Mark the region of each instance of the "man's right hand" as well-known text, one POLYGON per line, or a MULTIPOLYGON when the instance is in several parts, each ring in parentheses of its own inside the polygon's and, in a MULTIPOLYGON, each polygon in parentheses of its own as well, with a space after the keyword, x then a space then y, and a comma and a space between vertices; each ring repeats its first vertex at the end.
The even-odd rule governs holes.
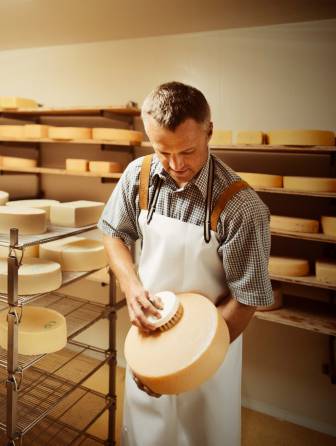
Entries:
POLYGON ((160 312, 157 310, 163 308, 161 299, 152 295, 147 291, 143 289, 139 289, 135 292, 131 293, 126 297, 129 315, 132 324, 136 326, 141 330, 148 333, 156 329, 156 327, 151 323, 147 319, 150 315, 155 317, 160 318, 160 312))

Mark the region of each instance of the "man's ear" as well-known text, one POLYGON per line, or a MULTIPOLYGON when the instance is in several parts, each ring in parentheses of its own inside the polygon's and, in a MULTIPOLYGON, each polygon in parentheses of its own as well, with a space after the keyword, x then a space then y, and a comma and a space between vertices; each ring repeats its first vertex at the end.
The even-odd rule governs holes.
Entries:
POLYGON ((213 122, 209 122, 208 135, 209 141, 212 136, 213 132, 213 122))

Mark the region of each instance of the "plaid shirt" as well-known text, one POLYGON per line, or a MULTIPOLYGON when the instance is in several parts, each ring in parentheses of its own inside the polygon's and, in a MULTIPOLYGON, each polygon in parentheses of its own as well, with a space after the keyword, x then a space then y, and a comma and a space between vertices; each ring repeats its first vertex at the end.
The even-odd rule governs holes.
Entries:
MULTIPOLYGON (((241 303, 253 306, 267 306, 273 304, 273 294, 268 272, 268 264, 270 248, 269 210, 253 189, 246 189, 237 193, 227 204, 219 219, 217 228, 218 254, 223 262, 227 285, 232 295, 241 303)), ((149 186, 149 202, 152 196, 156 183, 161 177, 163 181, 156 207, 156 212, 168 217, 200 226, 204 224, 208 174, 210 156, 200 172, 184 188, 179 188, 162 166, 155 154, 151 166, 151 172, 149 186)), ((121 238, 128 246, 143 236, 137 221, 140 213, 139 202, 139 174, 143 158, 138 158, 128 165, 105 207, 98 224, 99 229, 104 233, 111 236, 121 238)), ((234 171, 213 155, 215 169, 212 202, 212 208, 222 191, 240 178, 234 171)))

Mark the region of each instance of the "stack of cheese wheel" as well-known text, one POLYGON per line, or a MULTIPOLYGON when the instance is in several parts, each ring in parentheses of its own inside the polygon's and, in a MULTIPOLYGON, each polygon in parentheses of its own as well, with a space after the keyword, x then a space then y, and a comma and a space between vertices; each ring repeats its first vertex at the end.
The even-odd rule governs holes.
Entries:
POLYGON ((274 215, 271 215, 270 222, 270 229, 277 231, 295 232, 304 233, 319 233, 319 221, 315 220, 299 218, 290 217, 274 215))
POLYGON ((90 161, 89 164, 89 171, 102 174, 107 173, 119 173, 123 171, 121 164, 117 162, 103 161, 90 161))
POLYGON ((317 260, 315 266, 316 272, 316 276, 317 280, 325 283, 329 283, 336 284, 336 261, 334 260, 317 260))
POLYGON ((89 170, 89 161, 85 159, 76 159, 68 158, 67 157, 65 166, 66 170, 76 172, 85 172, 89 170))
POLYGON ((238 172, 236 173, 252 187, 269 188, 283 188, 283 177, 278 175, 262 174, 258 173, 238 172))
POLYGON ((336 237, 336 217, 334 216, 322 216, 321 219, 321 224, 323 233, 327 235, 332 237, 336 237))
POLYGON ((231 145, 232 143, 232 131, 230 130, 214 130, 211 138, 209 142, 209 144, 213 146, 216 145, 231 145))
POLYGON ((0 233, 8 234, 11 228, 18 228, 19 234, 26 235, 42 234, 42 233, 46 232, 47 226, 47 215, 45 210, 41 209, 22 207, 0 206, 0 233))
POLYGON ((138 131, 121 129, 109 128, 92 128, 92 137, 94 140, 107 141, 111 142, 120 143, 141 144, 144 136, 142 132, 138 131))
POLYGON ((1 206, 5 205, 8 201, 9 197, 9 193, 4 191, 0 191, 0 206, 1 206))
MULTIPOLYGON (((19 354, 28 355, 37 355, 55 352, 60 350, 65 347, 67 340, 66 322, 64 316, 56 311, 48 308, 33 306, 28 306, 23 308, 22 315, 18 328, 18 350, 19 354)), ((0 346, 7 351, 7 336, 8 330, 7 315, 7 311, 0 312, 0 346)))
POLYGON ((50 126, 48 130, 48 135, 50 139, 59 140, 86 140, 92 138, 92 132, 90 128, 72 127, 54 127, 50 126))
POLYGON ((263 144, 264 139, 264 135, 262 131, 238 131, 237 133, 236 140, 236 144, 241 145, 259 145, 263 144))
POLYGON ((335 145, 335 136, 334 132, 330 131, 318 130, 276 130, 267 132, 266 137, 267 143, 271 145, 275 145, 312 146, 331 146, 335 145))
POLYGON ((49 219, 50 215, 50 208, 51 206, 59 203, 59 201, 58 200, 46 199, 34 199, 30 200, 19 200, 11 201, 7 202, 7 206, 14 207, 23 207, 41 209, 45 211, 48 219, 49 219))
POLYGON ((161 318, 157 319, 148 317, 151 323, 161 328, 148 334, 141 332, 137 327, 132 326, 127 335, 124 350, 126 361, 135 375, 151 390, 160 394, 177 394, 197 388, 214 374, 222 363, 230 343, 228 327, 220 313, 210 300, 198 294, 188 293, 176 295, 168 291, 156 294, 161 298, 164 308, 160 310, 161 318))
POLYGON ((283 305, 283 301, 282 286, 279 284, 274 284, 272 285, 273 291, 273 296, 274 302, 272 305, 268 306, 261 306, 257 307, 257 311, 261 311, 263 312, 275 310, 281 308, 283 305))
POLYGON ((99 241, 87 239, 83 237, 67 237, 69 238, 54 241, 40 245, 40 259, 48 259, 59 263, 63 271, 88 271, 105 267, 108 262, 103 243, 99 241))
POLYGON ((33 159, 18 157, 14 157, 4 156, 2 159, 2 166, 4 167, 17 169, 18 168, 33 168, 37 166, 37 160, 33 159))
POLYGON ((18 109, 20 108, 25 109, 29 108, 34 109, 38 108, 38 103, 34 100, 26 98, 12 96, 6 97, 8 96, 0 96, 0 108, 7 109, 18 109))
POLYGON ((97 223, 104 207, 104 202, 97 202, 82 200, 78 201, 61 203, 51 206, 50 213, 50 220, 52 224, 60 226, 71 227, 81 227, 97 223))
POLYGON ((336 192, 336 178, 303 177, 289 176, 283 176, 283 187, 288 190, 310 192, 336 192))
MULTIPOLYGON (((18 271, 18 295, 31 295, 50 292, 60 288, 62 281, 62 277, 60 264, 49 260, 29 257, 24 257, 21 265, 18 271)), ((0 293, 7 293, 8 269, 7 258, 0 258, 0 293)))
POLYGON ((31 139, 49 138, 48 137, 48 132, 49 126, 45 125, 33 124, 28 124, 24 126, 23 130, 23 134, 24 138, 31 139))
POLYGON ((269 273, 273 275, 282 276, 297 276, 297 277, 309 275, 309 264, 308 260, 297 258, 278 256, 270 256, 269 261, 269 273))

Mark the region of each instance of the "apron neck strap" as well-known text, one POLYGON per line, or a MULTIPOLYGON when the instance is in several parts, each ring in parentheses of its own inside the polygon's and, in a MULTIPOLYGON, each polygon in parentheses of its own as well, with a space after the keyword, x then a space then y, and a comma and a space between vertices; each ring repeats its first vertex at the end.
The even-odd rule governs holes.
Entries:
POLYGON ((139 202, 140 210, 147 210, 148 208, 149 186, 150 172, 151 168, 151 164, 153 156, 152 154, 151 154, 144 157, 140 172, 139 185, 139 202))

